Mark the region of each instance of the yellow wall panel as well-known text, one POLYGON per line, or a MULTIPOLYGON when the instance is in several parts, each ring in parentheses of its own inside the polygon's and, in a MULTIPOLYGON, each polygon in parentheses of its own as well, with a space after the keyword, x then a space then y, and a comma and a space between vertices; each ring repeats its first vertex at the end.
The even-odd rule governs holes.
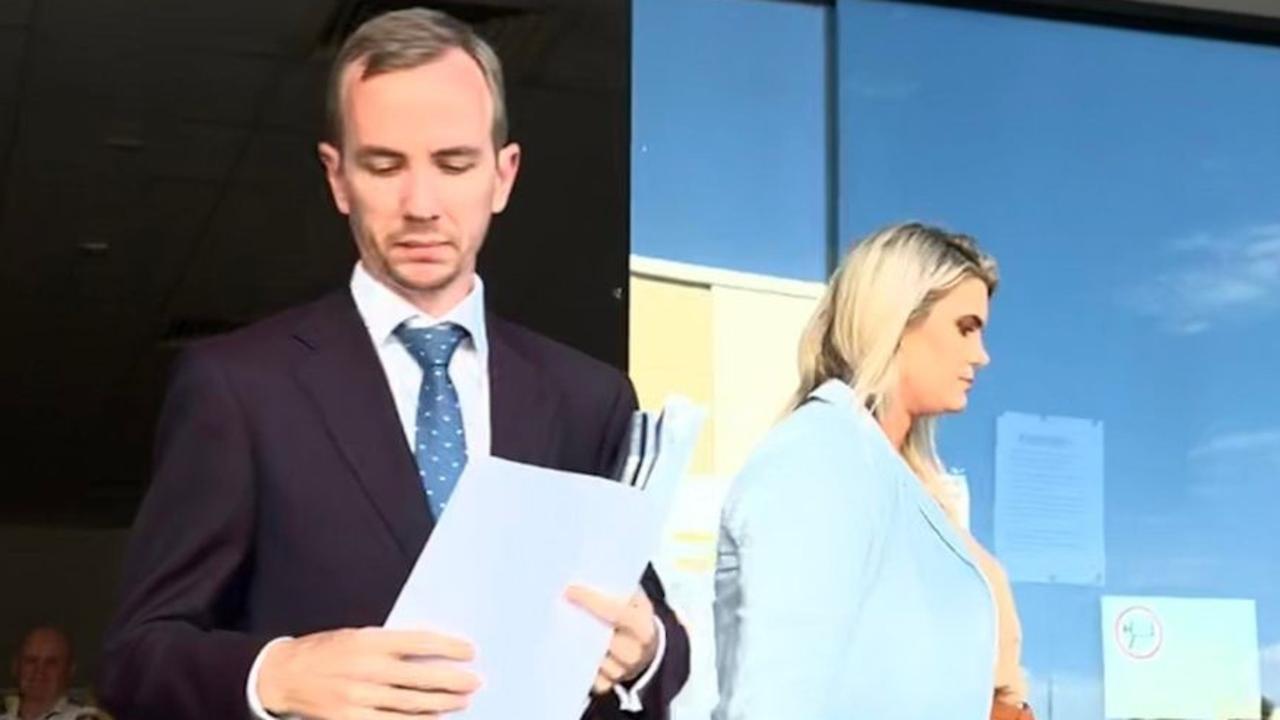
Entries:
POLYGON ((748 289, 716 286, 712 288, 713 350, 713 413, 717 422, 710 430, 714 435, 714 471, 721 475, 734 475, 767 430, 778 421, 798 381, 797 348, 801 332, 817 302, 816 297, 806 297, 748 289))
MULTIPOLYGON (((647 410, 657 410, 669 394, 679 393, 710 410, 713 401, 712 330, 711 294, 708 287, 632 276, 630 284, 630 375, 636 387, 641 407, 647 410)), ((715 417, 708 417, 690 468, 691 473, 706 473, 712 470, 715 417)))

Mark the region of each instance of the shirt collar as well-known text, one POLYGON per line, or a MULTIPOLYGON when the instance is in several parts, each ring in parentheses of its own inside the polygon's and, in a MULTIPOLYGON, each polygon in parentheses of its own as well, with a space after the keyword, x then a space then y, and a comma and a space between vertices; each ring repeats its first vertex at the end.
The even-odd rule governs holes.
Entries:
POLYGON ((68 697, 64 695, 55 704, 48 714, 59 713, 57 714, 65 713, 73 709, 68 697))
MULTIPOLYGON (((19 712, 21 700, 19 696, 15 695, 12 695, 0 698, 4 702, 0 704, 0 717, 5 718, 11 717, 15 718, 19 717, 19 712)), ((47 717, 51 715, 59 715, 67 712, 73 708, 68 696, 62 695, 55 703, 42 717, 47 717)))
POLYGON ((357 262, 351 276, 350 287, 354 303, 376 347, 393 340, 394 330, 402 324, 421 328, 451 322, 467 330, 482 366, 486 365, 488 348, 484 300, 484 286, 480 277, 475 274, 472 289, 460 303, 438 318, 422 311, 369 274, 361 262, 357 262))
POLYGON ((833 378, 825 381, 809 393, 808 397, 815 398, 834 404, 858 405, 853 389, 845 382, 837 378, 833 378))

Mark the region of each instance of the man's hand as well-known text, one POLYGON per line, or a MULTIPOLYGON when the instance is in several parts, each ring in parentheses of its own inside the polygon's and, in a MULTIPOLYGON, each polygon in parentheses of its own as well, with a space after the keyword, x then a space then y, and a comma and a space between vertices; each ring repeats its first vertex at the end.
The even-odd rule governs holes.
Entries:
POLYGON ((600 694, 607 692, 619 682, 628 682, 640 676, 654 660, 657 647, 657 635, 654 624, 655 615, 652 604, 643 590, 638 590, 628 601, 609 597, 583 586, 572 586, 566 593, 567 598, 613 628, 614 630, 610 645, 593 684, 593 693, 600 694))
POLYGON ((265 709, 275 715, 292 714, 321 719, 353 718, 390 719, 411 713, 417 717, 432 717, 465 707, 469 696, 480 684, 477 677, 456 663, 473 659, 474 651, 466 641, 434 633, 364 628, 327 631, 279 642, 269 648, 260 665, 256 691, 265 709))

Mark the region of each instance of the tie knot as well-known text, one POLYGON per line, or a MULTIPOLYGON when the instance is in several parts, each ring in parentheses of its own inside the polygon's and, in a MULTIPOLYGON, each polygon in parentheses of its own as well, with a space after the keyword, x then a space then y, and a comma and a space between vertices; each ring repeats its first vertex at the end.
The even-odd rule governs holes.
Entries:
POLYGON ((412 328, 402 325, 395 330, 395 334, 421 366, 447 366, 457 347, 469 334, 466 329, 453 323, 444 323, 426 328, 412 328))

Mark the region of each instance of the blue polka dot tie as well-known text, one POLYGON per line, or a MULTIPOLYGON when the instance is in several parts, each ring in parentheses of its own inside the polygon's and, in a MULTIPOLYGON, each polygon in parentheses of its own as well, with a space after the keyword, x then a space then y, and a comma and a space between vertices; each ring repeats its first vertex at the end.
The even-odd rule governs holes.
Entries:
POLYGON ((458 395, 448 373, 449 362, 458 346, 469 335, 465 329, 452 323, 445 323, 427 328, 419 329, 400 326, 394 332, 423 370, 416 415, 414 452, 421 478, 433 516, 439 520, 467 461, 465 435, 458 395))

